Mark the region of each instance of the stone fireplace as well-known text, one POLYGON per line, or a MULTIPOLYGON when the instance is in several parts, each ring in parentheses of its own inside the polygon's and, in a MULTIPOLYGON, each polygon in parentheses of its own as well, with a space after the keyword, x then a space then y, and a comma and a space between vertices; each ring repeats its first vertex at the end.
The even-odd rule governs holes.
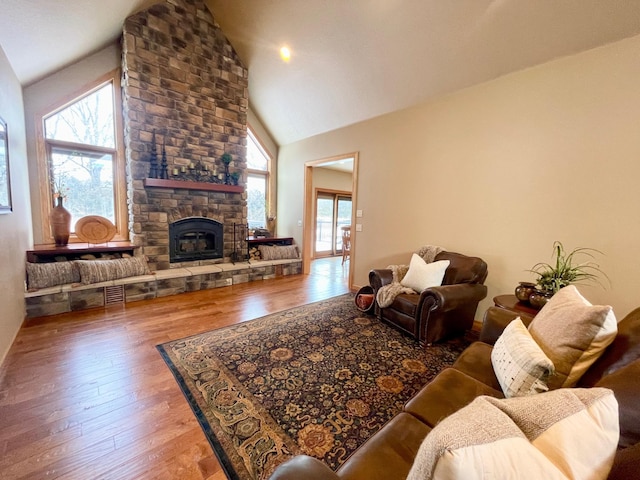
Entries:
MULTIPOLYGON (((151 269, 156 270, 185 266, 229 262, 234 252, 234 224, 247 224, 246 192, 246 150, 248 91, 248 72, 227 40, 202 0, 166 0, 128 18, 123 29, 123 72, 122 79, 130 238, 148 258, 151 269), (205 259, 201 256, 178 256, 172 260, 170 225, 195 217, 220 224, 221 233, 215 239, 215 255, 205 259), (208 172, 220 172, 223 168, 220 158, 225 153, 232 155, 231 171, 240 173, 238 187, 193 181, 186 183, 180 174, 196 166, 208 172), (164 157, 167 174, 160 182, 150 177, 150 162, 154 143, 159 161, 164 157)), ((190 249, 188 241, 181 246, 190 249)), ((212 239, 205 236, 205 243, 212 239)))

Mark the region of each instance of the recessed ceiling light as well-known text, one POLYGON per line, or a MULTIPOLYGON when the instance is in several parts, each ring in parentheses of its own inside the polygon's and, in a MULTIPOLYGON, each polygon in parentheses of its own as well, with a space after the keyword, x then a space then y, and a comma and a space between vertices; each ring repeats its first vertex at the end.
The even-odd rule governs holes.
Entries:
POLYGON ((286 46, 282 46, 280 50, 280 55, 282 60, 287 63, 290 61, 291 57, 291 53, 290 49, 286 46))

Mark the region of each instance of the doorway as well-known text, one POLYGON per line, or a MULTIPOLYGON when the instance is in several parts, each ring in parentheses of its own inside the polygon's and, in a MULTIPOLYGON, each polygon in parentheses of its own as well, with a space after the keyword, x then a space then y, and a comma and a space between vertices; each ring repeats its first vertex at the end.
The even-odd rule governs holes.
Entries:
POLYGON ((315 224, 314 231, 315 235, 314 244, 314 258, 342 255, 342 232, 341 227, 351 225, 352 209, 352 200, 350 192, 336 192, 324 190, 316 190, 315 211, 315 224))
MULTIPOLYGON (((341 168, 346 165, 350 174, 348 185, 339 188, 342 192, 350 188, 351 205, 357 205, 358 152, 311 161, 305 163, 304 183, 305 187, 304 198, 303 233, 302 257, 303 263, 303 274, 311 274, 311 263, 315 253, 316 225, 315 216, 316 204, 316 190, 314 184, 323 175, 323 171, 329 168, 341 168)), ((356 290, 353 284, 357 247, 357 236, 351 235, 349 260, 342 267, 348 270, 348 285, 351 290, 356 290)), ((338 233, 332 233, 331 244, 335 235, 340 235, 340 238, 335 240, 335 246, 331 249, 341 251, 342 245, 341 230, 337 228, 338 233)), ((348 224, 355 225, 355 208, 351 208, 350 218, 348 224)), ((339 191, 331 193, 342 193, 339 191)))

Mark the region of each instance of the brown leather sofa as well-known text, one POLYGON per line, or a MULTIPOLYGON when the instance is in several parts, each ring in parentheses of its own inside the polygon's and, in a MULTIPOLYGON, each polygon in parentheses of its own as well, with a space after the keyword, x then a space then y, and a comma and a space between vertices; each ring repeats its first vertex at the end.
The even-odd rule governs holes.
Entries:
MULTIPOLYGON (((471 402, 476 396, 485 395, 502 398, 502 393, 491 364, 490 355, 493 344, 507 324, 516 317, 514 313, 491 306, 486 313, 479 341, 474 343, 463 352, 452 367, 444 370, 405 405, 404 409, 367 441, 335 472, 317 459, 303 455, 297 456, 279 466, 271 480, 354 480, 358 479, 379 480, 405 479, 408 474, 421 443, 438 422, 471 402)), ((609 479, 616 480, 627 480, 640 478, 640 335, 640 307, 625 317, 618 325, 618 333, 615 340, 579 381, 578 387, 602 386, 613 390, 619 405, 620 436, 619 447, 609 479)), ((522 317, 524 324, 530 322, 532 318, 522 317)))
MULTIPOLYGON (((487 265, 482 259, 451 252, 443 251, 436 256, 434 261, 449 260, 450 264, 445 273, 442 285, 426 289, 418 295, 410 294, 399 294, 388 308, 381 308, 376 305, 375 314, 382 320, 396 327, 427 345, 457 335, 461 335, 472 327, 478 304, 487 295, 487 287, 483 284, 487 276, 487 265)), ((390 269, 375 269, 370 272, 369 280, 375 294, 384 285, 390 284, 394 278, 390 269)))

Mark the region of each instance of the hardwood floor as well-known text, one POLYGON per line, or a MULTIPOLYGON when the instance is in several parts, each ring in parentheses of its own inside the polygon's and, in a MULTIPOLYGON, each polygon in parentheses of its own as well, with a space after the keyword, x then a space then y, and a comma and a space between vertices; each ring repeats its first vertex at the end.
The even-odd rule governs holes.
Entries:
POLYGON ((222 479, 226 478, 176 382, 155 348, 158 344, 348 292, 346 277, 347 266, 340 266, 341 257, 313 262, 311 275, 286 277, 111 307, 30 320, 21 329, 0 371, 0 478, 129 479, 222 479))

